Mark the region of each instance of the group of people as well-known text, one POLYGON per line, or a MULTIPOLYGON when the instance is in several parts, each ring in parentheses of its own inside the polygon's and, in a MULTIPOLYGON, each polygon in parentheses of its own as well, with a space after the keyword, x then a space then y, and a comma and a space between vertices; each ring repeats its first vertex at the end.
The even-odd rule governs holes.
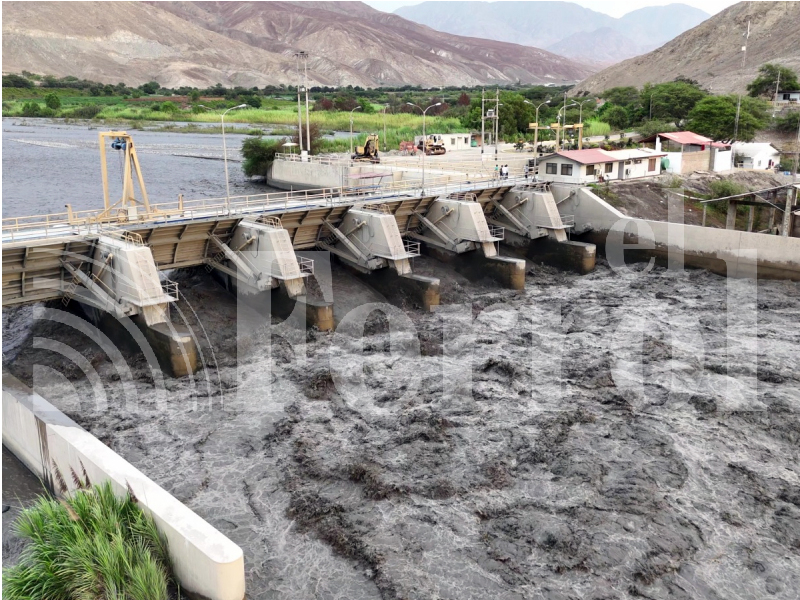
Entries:
POLYGON ((509 173, 509 169, 508 165, 499 165, 495 164, 495 177, 502 179, 508 179, 509 173))

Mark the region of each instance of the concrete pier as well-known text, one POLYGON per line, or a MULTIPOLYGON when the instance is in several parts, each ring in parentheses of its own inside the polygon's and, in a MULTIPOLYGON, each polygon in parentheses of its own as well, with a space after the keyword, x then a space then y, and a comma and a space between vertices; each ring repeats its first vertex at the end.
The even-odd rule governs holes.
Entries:
POLYGON ((433 246, 426 246, 424 250, 426 254, 446 264, 469 279, 475 281, 488 277, 496 281, 506 288, 518 290, 524 290, 525 284, 525 261, 521 259, 501 256, 486 257, 482 251, 476 251, 465 253, 458 253, 433 246))

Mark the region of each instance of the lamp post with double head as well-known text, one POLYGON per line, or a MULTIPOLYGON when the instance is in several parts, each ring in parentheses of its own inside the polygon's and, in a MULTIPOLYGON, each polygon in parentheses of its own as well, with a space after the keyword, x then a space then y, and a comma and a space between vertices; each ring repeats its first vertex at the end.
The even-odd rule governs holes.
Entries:
MULTIPOLYGON (((565 104, 559 111, 557 118, 557 122, 562 122, 562 125, 559 131, 565 129, 566 114, 565 110, 570 107, 578 105, 574 102, 568 105, 565 104), (562 119, 562 112, 563 114, 563 122, 562 119)), ((564 130, 562 139, 560 144, 557 144, 558 148, 556 149, 560 150, 564 140, 566 137, 566 133, 564 130)))
MULTIPOLYGON (((534 176, 536 173, 536 168, 538 164, 538 142, 539 116, 539 111, 542 106, 550 103, 550 99, 549 99, 536 106, 535 113, 535 119, 536 127, 535 125, 534 144, 534 176)), ((523 101, 528 104, 533 105, 533 103, 527 100, 523 101)))
POLYGON ((423 137, 422 144, 423 142, 422 167, 422 174, 421 185, 422 191, 424 194, 425 171, 426 141, 425 120, 427 111, 431 108, 441 105, 443 103, 438 102, 429 106, 423 110, 421 107, 413 103, 407 102, 407 106, 408 105, 421 109, 423 118, 423 137))

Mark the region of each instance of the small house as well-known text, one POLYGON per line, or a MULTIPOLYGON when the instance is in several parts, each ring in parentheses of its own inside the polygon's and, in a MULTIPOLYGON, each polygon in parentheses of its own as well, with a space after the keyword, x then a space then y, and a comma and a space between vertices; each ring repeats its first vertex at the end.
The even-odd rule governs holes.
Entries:
POLYGON ((538 175, 541 180, 550 182, 563 183, 586 184, 612 180, 622 180, 659 175, 661 171, 661 160, 666 154, 647 149, 637 149, 610 151, 595 149, 582 149, 584 150, 562 151, 539 158, 538 175))
POLYGON ((714 162, 712 148, 713 140, 689 131, 661 133, 643 139, 639 142, 657 151, 666 153, 665 171, 680 174, 689 174, 696 171, 714 170, 714 162))
POLYGON ((780 151, 769 143, 751 143, 737 142, 733 144, 734 162, 736 168, 763 170, 771 169, 780 163, 780 151))
POLYGON ((800 91, 781 91, 776 94, 775 99, 776 104, 795 104, 800 103, 800 91))

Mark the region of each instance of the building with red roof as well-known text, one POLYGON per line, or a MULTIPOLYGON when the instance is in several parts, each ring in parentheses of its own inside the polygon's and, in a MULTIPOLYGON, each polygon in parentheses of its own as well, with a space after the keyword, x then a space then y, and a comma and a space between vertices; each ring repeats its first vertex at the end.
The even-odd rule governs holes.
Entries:
POLYGON ((538 175, 541 180, 550 182, 584 184, 615 180, 623 180, 657 175, 661 173, 661 161, 667 154, 649 149, 634 149, 611 151, 596 149, 581 149, 583 150, 562 151, 542 157, 539 161, 538 175))
POLYGON ((732 169, 732 154, 730 144, 715 142, 711 139, 689 131, 659 133, 643 139, 639 142, 659 152, 665 152, 667 156, 664 167, 665 171, 674 173, 687 174, 698 171, 723 171, 732 169))

